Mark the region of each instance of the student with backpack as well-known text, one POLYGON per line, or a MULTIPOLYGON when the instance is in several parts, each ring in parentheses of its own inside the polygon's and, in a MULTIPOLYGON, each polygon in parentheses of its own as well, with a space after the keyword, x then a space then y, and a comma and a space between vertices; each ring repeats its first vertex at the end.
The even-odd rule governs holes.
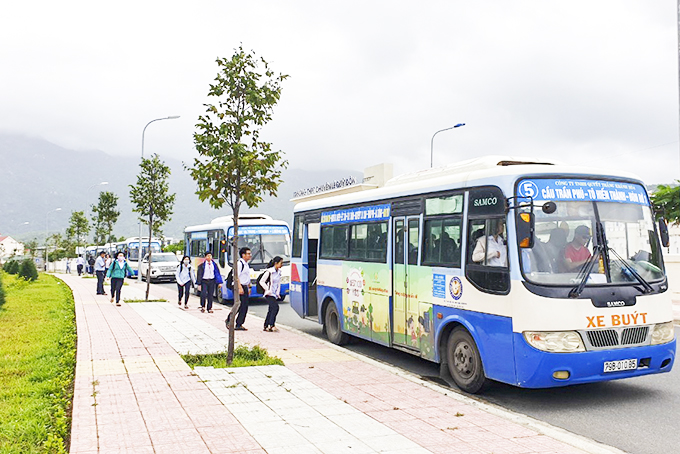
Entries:
MULTIPOLYGON (((236 273, 232 270, 227 278, 227 286, 231 284, 234 292, 238 291, 240 296, 240 307, 235 322, 235 330, 248 331, 243 325, 248 311, 250 287, 251 282, 250 273, 250 267, 248 263, 252 257, 251 249, 247 247, 242 247, 239 251, 240 258, 235 265, 236 267, 236 273)), ((228 329, 231 313, 224 322, 228 329)))
POLYGON ((107 278, 111 278, 111 303, 113 303, 115 298, 116 306, 120 306, 120 298, 125 276, 131 276, 133 272, 130 266, 125 259, 125 254, 120 250, 116 255, 116 260, 112 262, 107 272, 107 278))
POLYGON ((188 302, 190 294, 190 290, 196 281, 196 277, 193 270, 190 257, 185 255, 182 260, 177 269, 175 275, 178 291, 178 305, 181 307, 183 297, 184 295, 184 308, 188 310, 188 302))
POLYGON ((268 263, 267 268, 257 279, 257 291, 263 294, 269 306, 264 325, 264 331, 274 332, 279 330, 275 326, 276 318, 279 311, 280 290, 281 274, 280 270, 283 265, 283 258, 277 255, 268 263))

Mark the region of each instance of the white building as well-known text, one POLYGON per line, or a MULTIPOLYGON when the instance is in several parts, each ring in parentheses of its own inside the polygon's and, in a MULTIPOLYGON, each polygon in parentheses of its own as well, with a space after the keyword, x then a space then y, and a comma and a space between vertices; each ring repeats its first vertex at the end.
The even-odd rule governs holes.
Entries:
POLYGON ((24 247, 23 243, 18 242, 9 236, 0 235, 0 262, 4 262, 10 257, 16 255, 24 255, 24 247))

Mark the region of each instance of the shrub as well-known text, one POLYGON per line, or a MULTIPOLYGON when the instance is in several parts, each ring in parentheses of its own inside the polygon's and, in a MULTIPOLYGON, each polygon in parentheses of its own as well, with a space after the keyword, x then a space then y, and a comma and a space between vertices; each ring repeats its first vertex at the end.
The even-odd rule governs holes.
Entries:
POLYGON ((17 260, 10 260, 4 265, 3 269, 9 274, 17 274, 18 270, 19 264, 17 260))
POLYGON ((2 277, 1 273, 0 276, 0 308, 5 302, 5 290, 3 286, 2 277))
POLYGON ((18 275, 28 281, 33 281, 37 280, 38 276, 38 272, 35 264, 32 259, 26 259, 21 262, 18 275))

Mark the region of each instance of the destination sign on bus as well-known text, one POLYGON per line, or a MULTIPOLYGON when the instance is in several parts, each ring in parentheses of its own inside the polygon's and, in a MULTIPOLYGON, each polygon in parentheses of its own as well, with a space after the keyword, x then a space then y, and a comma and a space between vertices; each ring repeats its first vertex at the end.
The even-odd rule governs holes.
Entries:
MULTIPOLYGON (((284 235, 289 234, 289 229, 285 226, 276 226, 256 225, 254 226, 239 226, 238 231, 239 235, 284 235)), ((233 227, 229 227, 228 236, 232 238, 234 230, 233 227)))
POLYGON ((390 204, 384 204, 386 205, 369 206, 326 212, 321 213, 321 224, 327 224, 346 223, 357 222, 378 221, 389 220, 390 216, 390 204))
POLYGON ((622 182, 599 180, 571 179, 526 179, 519 182, 517 191, 519 196, 541 200, 562 201, 587 201, 608 202, 629 203, 643 205, 649 204, 645 190, 641 185, 622 182))

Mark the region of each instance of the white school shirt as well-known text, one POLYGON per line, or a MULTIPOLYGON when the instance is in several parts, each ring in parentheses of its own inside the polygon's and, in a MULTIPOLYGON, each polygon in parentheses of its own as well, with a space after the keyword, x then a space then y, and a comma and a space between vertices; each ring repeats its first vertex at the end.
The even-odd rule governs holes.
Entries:
POLYGON ((98 256, 95 262, 94 269, 96 271, 105 271, 105 260, 100 256, 98 256))
POLYGON ((186 266, 182 263, 178 267, 175 274, 176 278, 176 282, 181 285, 184 285, 190 281, 195 282, 195 279, 193 275, 193 270, 190 265, 186 266))
POLYGON ((214 261, 209 262, 205 260, 204 265, 203 279, 215 279, 215 266, 214 261))
POLYGON ((507 249, 503 239, 500 234, 496 240, 493 235, 489 235, 487 238, 486 246, 484 237, 479 238, 473 252, 472 260, 475 262, 482 263, 484 258, 485 247, 489 247, 486 253, 487 260, 486 265, 489 266, 503 267, 507 266, 507 249), (500 257, 496 257, 496 252, 500 252, 500 257))
POLYGON ((84 265, 84 259, 82 257, 78 257, 76 263, 78 265, 84 265))
POLYGON ((241 265, 241 269, 238 273, 238 277, 239 281, 242 286, 250 286, 251 281, 249 264, 242 258, 238 260, 241 265))
POLYGON ((274 266, 266 271, 270 273, 270 277, 264 276, 260 279, 260 284, 264 289, 264 296, 272 296, 280 299, 280 289, 281 273, 280 268, 278 271, 274 266))

